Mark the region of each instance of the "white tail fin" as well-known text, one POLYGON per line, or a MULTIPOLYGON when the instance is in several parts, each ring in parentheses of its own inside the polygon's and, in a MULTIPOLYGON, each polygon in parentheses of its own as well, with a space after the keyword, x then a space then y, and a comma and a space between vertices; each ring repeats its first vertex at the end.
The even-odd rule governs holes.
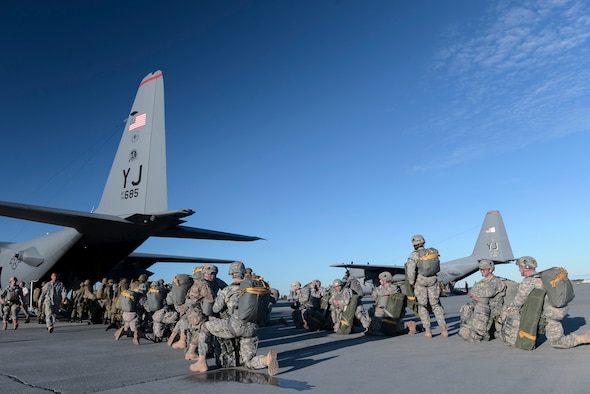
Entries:
POLYGON ((144 214, 163 212, 168 209, 167 195, 165 129, 163 76, 161 71, 157 71, 146 76, 140 84, 129 116, 99 205, 95 212, 126 217, 137 213, 144 214))

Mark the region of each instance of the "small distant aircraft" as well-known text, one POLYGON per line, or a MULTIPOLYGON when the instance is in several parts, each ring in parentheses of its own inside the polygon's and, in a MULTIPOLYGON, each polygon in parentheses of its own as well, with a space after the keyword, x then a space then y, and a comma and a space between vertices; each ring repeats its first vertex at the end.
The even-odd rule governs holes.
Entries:
MULTIPOLYGON (((496 264, 507 263, 514 260, 513 254, 501 215, 499 211, 489 211, 486 215, 472 254, 469 256, 440 264, 440 271, 437 276, 439 281, 452 287, 458 281, 478 271, 479 267, 478 262, 482 259, 490 259, 496 264)), ((393 276, 393 281, 403 281, 405 277, 405 266, 357 264, 344 264, 330 265, 334 267, 347 268, 347 275, 357 278, 361 283, 364 292, 370 294, 371 286, 378 286, 379 282, 378 275, 384 271, 389 271, 393 276)))
POLYGON ((70 283, 74 280, 99 280, 104 277, 116 279, 122 277, 135 278, 156 262, 228 263, 233 260, 211 259, 181 256, 161 255, 132 252, 150 237, 165 237, 241 241, 254 241, 262 238, 182 226, 182 219, 194 213, 191 209, 168 210, 167 193, 163 75, 160 70, 148 75, 141 81, 98 207, 95 212, 91 213, 6 202, 0 202, 0 215, 15 218, 63 226, 68 228, 24 242, 0 242, 0 284, 5 287, 12 276, 26 282, 48 279, 51 272, 57 272, 64 283, 70 283))

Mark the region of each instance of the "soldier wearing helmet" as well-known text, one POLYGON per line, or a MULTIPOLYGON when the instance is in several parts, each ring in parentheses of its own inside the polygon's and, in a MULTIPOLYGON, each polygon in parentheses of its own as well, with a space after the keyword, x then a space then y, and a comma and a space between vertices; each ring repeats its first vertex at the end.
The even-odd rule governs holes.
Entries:
POLYGON ((434 249, 425 249, 425 238, 418 234, 413 236, 411 240, 414 250, 410 255, 407 261, 405 270, 407 281, 414 293, 418 306, 418 313, 425 331, 425 336, 430 339, 432 335, 430 320, 430 314, 426 306, 430 304, 435 315, 438 324, 441 328, 441 333, 443 337, 448 337, 448 332, 444 315, 444 310, 440 302, 440 288, 436 273, 432 274, 432 270, 422 269, 428 265, 434 260, 427 258, 431 255, 430 251, 436 251, 436 263, 438 263, 438 252, 434 249))
POLYGON ((114 335, 116 340, 119 340, 123 333, 129 330, 133 333, 133 343, 136 345, 140 345, 141 328, 143 321, 143 317, 149 309, 146 295, 148 288, 147 284, 143 282, 137 282, 137 287, 133 290, 128 290, 134 298, 133 309, 132 311, 123 311, 122 318, 124 323, 122 327, 117 330, 114 335))
MULTIPOLYGON (((531 292, 535 289, 543 289, 543 284, 539 274, 536 272, 537 262, 533 257, 528 256, 524 256, 516 259, 516 264, 519 268, 519 271, 524 278, 522 282, 520 283, 515 297, 511 304, 507 306, 502 315, 504 323, 502 330, 503 336, 506 343, 513 345, 518 332, 522 308, 531 292)), ((581 344, 590 343, 590 330, 582 335, 578 335, 574 334, 564 335, 563 327, 561 321, 568 314, 568 306, 559 308, 551 305, 547 296, 545 296, 541 318, 545 320, 545 334, 552 347, 559 349, 564 349, 574 347, 581 344)))
POLYGON ((480 272, 483 277, 481 281, 475 283, 468 295, 472 300, 461 307, 461 326, 458 335, 465 340, 469 342, 478 342, 484 340, 490 340, 501 327, 498 321, 501 314, 506 288, 504 281, 493 274, 494 268, 494 264, 492 260, 483 259, 478 262, 480 272))
MULTIPOLYGON (((363 315, 360 320, 365 330, 364 335, 382 335, 386 334, 382 331, 383 323, 383 318, 387 316, 391 318, 399 319, 403 316, 392 316, 390 311, 387 311, 388 301, 393 294, 401 293, 400 287, 393 283, 393 275, 388 271, 383 271, 378 275, 380 285, 372 290, 372 295, 375 299, 375 304, 370 307, 366 315, 363 315)), ((412 335, 416 333, 416 323, 413 321, 409 321, 403 324, 398 324, 396 335, 402 334, 407 332, 412 335)))
POLYGON ((240 319, 237 308, 240 298, 240 284, 244 280, 245 268, 242 262, 235 262, 230 265, 228 272, 233 282, 221 291, 213 306, 213 313, 220 313, 225 312, 230 316, 225 319, 210 320, 203 323, 198 336, 198 357, 196 362, 189 367, 192 372, 204 372, 208 370, 207 360, 206 359, 212 335, 221 339, 238 339, 239 345, 239 364, 247 368, 254 369, 268 368, 268 374, 272 376, 278 372, 277 352, 271 349, 266 356, 256 355, 258 340, 256 323, 240 319))
POLYGON ((350 288, 344 286, 343 281, 339 279, 335 279, 332 283, 330 291, 330 297, 329 302, 334 332, 338 332, 340 328, 343 317, 343 313, 346 307, 350 302, 352 298, 352 292, 350 288))
POLYGON ((292 300, 291 306, 292 312, 292 317, 295 328, 300 329, 308 329, 307 323, 304 317, 305 306, 305 302, 306 294, 310 294, 309 293, 306 288, 306 291, 302 290, 301 282, 297 281, 293 281, 291 284, 291 290, 290 297, 292 300))
POLYGON ((18 329, 18 313, 23 303, 23 296, 22 289, 18 286, 18 281, 16 277, 11 277, 9 280, 9 284, 2 292, 1 296, 3 307, 3 330, 7 329, 9 315, 12 320, 14 329, 18 329))

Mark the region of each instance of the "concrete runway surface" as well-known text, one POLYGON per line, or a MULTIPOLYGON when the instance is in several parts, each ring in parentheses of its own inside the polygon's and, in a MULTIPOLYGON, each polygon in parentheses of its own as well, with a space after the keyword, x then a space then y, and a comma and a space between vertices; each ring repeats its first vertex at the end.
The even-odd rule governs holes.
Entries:
MULTIPOLYGON (((277 349, 280 368, 277 375, 269 377, 265 370, 253 371, 242 369, 215 369, 213 359, 207 359, 212 371, 199 374, 190 372, 182 351, 168 347, 165 342, 156 344, 143 339, 140 346, 133 345, 132 339, 123 337, 118 341, 113 340, 114 329, 105 332, 105 326, 58 322, 52 335, 34 320, 27 324, 21 319, 19 330, 0 331, 0 391, 7 393, 160 393, 164 392, 271 393, 305 392, 340 393, 379 392, 420 393, 434 392, 439 393, 587 393, 590 389, 590 346, 586 345, 567 350, 555 350, 545 341, 534 352, 507 347, 499 340, 480 343, 467 343, 457 336, 459 325, 459 309, 468 299, 467 295, 442 298, 450 333, 450 338, 442 338, 438 327, 433 323, 434 338, 428 339, 422 335, 391 337, 370 337, 357 333, 345 336, 323 331, 313 332, 294 329, 290 318, 291 310, 286 302, 279 302, 273 311, 273 321, 283 317, 291 323, 288 327, 279 324, 259 329, 259 354, 266 354, 269 348, 277 349)), ((590 284, 574 285, 576 297, 570 305, 569 315, 563 322, 566 333, 583 334, 590 326, 590 284)))

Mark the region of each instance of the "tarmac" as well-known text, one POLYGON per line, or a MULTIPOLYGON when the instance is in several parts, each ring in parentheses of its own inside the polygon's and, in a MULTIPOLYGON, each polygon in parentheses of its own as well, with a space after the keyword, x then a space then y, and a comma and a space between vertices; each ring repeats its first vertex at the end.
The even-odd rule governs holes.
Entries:
MULTIPOLYGON (((443 338, 433 318, 433 338, 429 339, 422 334, 387 337, 364 336, 361 332, 343 336, 327 331, 312 332, 293 328, 290 317, 292 311, 286 301, 279 302, 273 310, 272 321, 282 317, 291 322, 289 326, 277 324, 259 329, 259 354, 266 354, 271 347, 278 351, 279 373, 268 377, 266 370, 218 369, 212 359, 207 359, 211 370, 205 373, 191 373, 183 351, 143 339, 140 346, 133 345, 131 338, 123 337, 118 341, 113 340, 114 329, 105 331, 106 326, 59 322, 51 334, 33 318, 28 325, 22 319, 17 330, 0 331, 0 392, 12 393, 160 393, 169 391, 177 393, 207 392, 264 393, 318 392, 327 393, 391 392, 408 393, 446 392, 465 393, 588 393, 590 381, 590 345, 584 345, 568 350, 553 349, 542 335, 537 349, 528 351, 507 347, 498 339, 489 342, 467 343, 457 336, 459 325, 459 309, 469 298, 464 295, 441 298, 450 332, 449 338, 443 338)), ((576 297, 570 305, 569 316, 562 322, 566 333, 582 334, 590 328, 590 284, 574 285, 576 297)), ((416 320, 412 314, 407 317, 416 320)))

